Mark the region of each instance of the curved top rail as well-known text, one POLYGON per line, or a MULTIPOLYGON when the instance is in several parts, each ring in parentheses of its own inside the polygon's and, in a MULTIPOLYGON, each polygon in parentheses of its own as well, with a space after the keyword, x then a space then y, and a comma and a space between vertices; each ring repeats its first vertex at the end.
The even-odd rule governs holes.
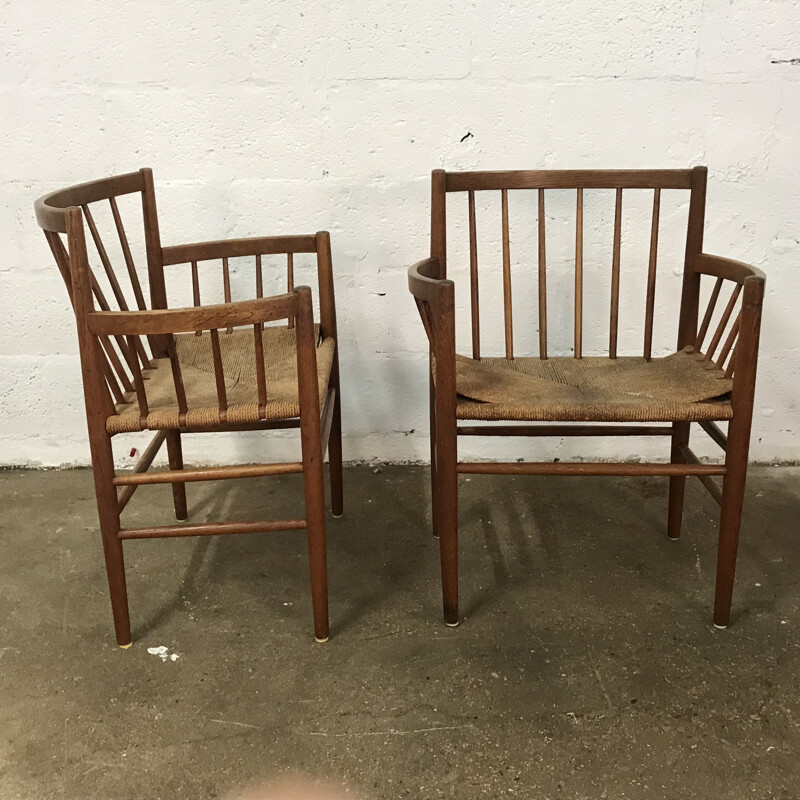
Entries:
POLYGON ((446 192, 476 190, 525 189, 630 189, 639 188, 686 189, 692 188, 692 176, 695 169, 705 169, 703 166, 692 169, 616 170, 558 170, 446 172, 446 192))
POLYGON ((37 222, 44 231, 66 233, 66 209, 117 196, 144 190, 145 185, 144 170, 139 171, 105 178, 75 185, 57 190, 41 196, 34 202, 34 206, 37 222))

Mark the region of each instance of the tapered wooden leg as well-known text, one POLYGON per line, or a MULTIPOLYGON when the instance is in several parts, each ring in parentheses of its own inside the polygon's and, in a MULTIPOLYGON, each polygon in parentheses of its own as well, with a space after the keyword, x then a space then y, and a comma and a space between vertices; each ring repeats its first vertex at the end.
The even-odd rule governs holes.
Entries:
POLYGON ((430 459, 431 481, 431 504, 432 530, 434 538, 439 538, 438 509, 436 464, 437 464, 436 453, 436 404, 435 387, 432 368, 429 372, 429 401, 430 431, 430 459))
POLYGON ((436 425, 436 482, 434 514, 439 533, 444 619, 447 625, 453 627, 459 624, 458 599, 458 537, 457 522, 458 508, 457 467, 457 438, 454 408, 453 413, 446 416, 437 416, 436 425))
MULTIPOLYGON (((181 435, 179 431, 169 430, 166 435, 166 441, 170 470, 179 470, 183 469, 183 460, 181 439, 181 435)), ((174 508, 176 519, 183 521, 187 519, 188 517, 185 483, 180 482, 172 483, 172 488, 174 508)))
POLYGON ((726 628, 729 623, 738 546, 739 534, 746 482, 750 432, 750 421, 748 417, 741 423, 734 417, 729 426, 726 456, 725 462, 727 471, 723 481, 723 491, 719 535, 714 612, 713 622, 717 628, 726 628))
POLYGON ((342 446, 341 406, 338 370, 338 364, 334 370, 334 376, 333 385, 336 390, 336 394, 331 427, 328 445, 331 494, 331 509, 333 517, 340 518, 343 514, 343 479, 342 446))
MULTIPOLYGON (((670 476, 669 483, 668 523, 667 531, 669 539, 676 540, 680 537, 682 522, 686 476, 670 476)), ((688 444, 690 435, 690 423, 680 422, 674 422, 671 443, 671 463, 684 463, 684 458, 680 451, 680 447, 688 444)))
POLYGON ((329 634, 327 586, 327 571, 324 482, 319 427, 317 422, 317 433, 315 441, 312 437, 304 437, 303 446, 303 473, 312 597, 315 639, 320 642, 327 641, 329 634))
POLYGON ((116 488, 112 483, 114 475, 113 455, 110 438, 106 436, 95 436, 91 442, 92 446, 93 473, 104 554, 117 643, 125 649, 131 645, 131 634, 122 544, 118 536, 120 528, 120 519, 116 488))

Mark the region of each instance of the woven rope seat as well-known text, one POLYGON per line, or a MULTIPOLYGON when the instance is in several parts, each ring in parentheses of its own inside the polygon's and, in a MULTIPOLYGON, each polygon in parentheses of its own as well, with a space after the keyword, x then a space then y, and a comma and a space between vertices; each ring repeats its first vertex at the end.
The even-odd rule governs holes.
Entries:
POLYGON ((640 422, 726 420, 732 417, 730 394, 733 383, 717 366, 690 346, 681 351, 648 361, 641 357, 594 357, 514 358, 485 358, 478 360, 456 355, 457 418, 465 420, 640 422))
MULTIPOLYGON (((188 408, 185 421, 181 421, 170 361, 166 358, 152 359, 153 369, 144 371, 149 414, 141 421, 135 393, 125 394, 125 404, 116 405, 116 414, 109 417, 106 426, 108 433, 132 432, 146 429, 150 430, 214 426, 221 423, 210 333, 205 330, 201 335, 181 334, 175 336, 176 350, 182 373, 188 408)), ((263 413, 259 414, 258 394, 252 330, 234 330, 230 333, 220 332, 219 339, 228 405, 224 422, 234 424, 295 418, 299 416, 296 338, 295 330, 282 326, 266 326, 262 334, 267 390, 267 400, 263 413)), ((333 338, 319 338, 319 326, 315 326, 317 367, 320 405, 324 403, 334 358, 335 342, 333 338)))

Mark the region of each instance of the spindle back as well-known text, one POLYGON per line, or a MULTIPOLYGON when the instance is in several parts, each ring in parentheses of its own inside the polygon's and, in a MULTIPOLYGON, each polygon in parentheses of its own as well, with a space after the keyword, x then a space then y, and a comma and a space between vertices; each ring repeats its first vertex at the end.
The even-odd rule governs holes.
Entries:
MULTIPOLYGON (((45 235, 81 325, 90 312, 168 309, 165 267, 184 264, 186 278, 191 277, 191 303, 196 307, 201 307, 200 263, 216 261, 222 273, 215 272, 214 291, 205 290, 204 302, 231 302, 231 259, 253 259, 254 274, 243 300, 265 297, 264 256, 285 259, 286 279, 278 291, 292 293, 295 287, 295 255, 301 252, 315 256, 319 290, 319 319, 322 336, 337 336, 330 248, 328 233, 304 236, 264 237, 161 247, 152 171, 143 170, 68 187, 40 197, 35 203, 36 218, 45 235), (81 299, 75 296, 78 285, 86 288, 81 299), (122 218, 138 218, 126 228, 122 218), (114 231, 104 240, 101 231, 114 231), (114 264, 125 264, 116 270, 114 264)), ((100 362, 110 399, 121 404, 126 393, 141 392, 142 372, 152 367, 151 359, 168 357, 175 365, 175 343, 172 334, 119 335, 102 333, 97 336, 102 350, 100 362)), ((283 324, 293 328, 296 319, 291 315, 283 324)), ((222 328, 222 335, 233 332, 233 326, 222 328)), ((180 399, 182 391, 176 378, 176 391, 180 399)), ((256 337, 256 351, 261 347, 261 337, 256 337)), ((214 334, 212 344, 219 345, 214 334)))
POLYGON ((438 169, 432 173, 431 255, 439 261, 439 278, 447 278, 447 194, 466 193, 466 225, 469 241, 469 308, 472 356, 477 359, 482 355, 476 196, 481 192, 498 198, 500 206, 500 259, 502 263, 502 320, 505 357, 511 359, 524 353, 515 348, 512 282, 509 194, 515 192, 534 192, 537 210, 535 222, 524 220, 515 227, 536 227, 536 264, 529 270, 525 280, 536 280, 538 300, 530 315, 538 324, 538 356, 545 360, 553 349, 548 338, 548 258, 546 213, 548 190, 570 190, 575 192, 573 277, 573 316, 572 348, 575 359, 584 356, 584 224, 585 196, 593 190, 614 190, 613 243, 608 273, 609 293, 607 355, 616 359, 620 350, 620 293, 623 199, 628 190, 650 191, 653 206, 649 214, 650 241, 648 251, 640 355, 649 360, 652 356, 662 192, 666 190, 682 190, 689 193, 689 203, 678 341, 678 348, 696 344, 701 277, 694 269, 695 258, 701 253, 705 205, 706 167, 696 167, 688 170, 564 170, 477 172, 447 172, 438 169))

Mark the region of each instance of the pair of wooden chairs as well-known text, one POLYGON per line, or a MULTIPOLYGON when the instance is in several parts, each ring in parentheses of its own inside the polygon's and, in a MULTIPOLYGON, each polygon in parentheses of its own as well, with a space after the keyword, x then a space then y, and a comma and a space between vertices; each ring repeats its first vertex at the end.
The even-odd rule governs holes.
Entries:
MULTIPOLYGON (((746 264, 702 253, 707 169, 687 170, 432 173, 431 257, 409 268, 409 282, 430 343, 431 464, 434 535, 439 536, 445 623, 458 624, 457 480, 460 473, 669 476, 668 536, 679 537, 686 475, 696 475, 722 507, 714 616, 717 627, 728 625, 749 447, 764 275, 746 264), (671 463, 458 462, 457 436, 669 436, 671 463), (553 355, 549 349, 545 193, 551 190, 575 191, 573 355, 553 355), (584 355, 584 282, 595 259, 584 259, 584 191, 612 190, 615 196, 610 278, 608 356, 584 355), (676 351, 654 358, 655 299, 662 191, 690 192, 676 351), (537 209, 538 357, 520 356, 514 341, 509 196, 533 190, 537 209), (620 316, 627 308, 621 300, 623 190, 652 190, 641 356, 621 356, 620 316), (481 342, 477 206, 483 197, 499 197, 502 312, 490 315, 502 323, 503 356, 489 358, 481 342), (447 195, 467 193, 466 223, 471 357, 456 355, 456 285, 448 277, 447 195), (724 465, 703 464, 688 446, 691 422, 697 422, 725 452, 724 465), (704 314, 700 317, 702 279, 712 279, 704 314), (728 422, 727 436, 716 423, 728 422)), ((69 292, 76 316, 96 494, 117 640, 125 648, 131 640, 122 546, 126 539, 286 530, 307 530, 315 638, 325 642, 328 628, 323 461, 327 447, 330 458, 331 509, 335 517, 343 513, 338 346, 329 234, 244 239, 161 247, 151 171, 146 170, 66 188, 36 200, 35 211, 69 292), (186 482, 303 473, 305 518, 123 528, 120 516, 138 485, 171 483, 176 518, 187 519, 186 482), (300 429, 302 457, 299 462, 184 469, 181 444, 182 433, 287 429, 300 429), (111 440, 119 433, 145 430, 157 432, 132 472, 115 472, 111 440), (132 197, 142 218, 147 270, 138 270, 120 209, 132 197), (303 253, 317 260, 319 323, 315 324, 311 288, 294 285, 295 257, 303 253), (180 265, 191 270, 191 306, 169 304, 166 275, 180 265), (223 303, 202 305, 199 284, 210 263, 220 262, 223 303), (247 259, 255 298, 232 303, 232 261, 247 259), (285 258, 287 281, 284 293, 265 297, 265 259, 285 258), (104 209, 127 280, 120 281, 100 230, 98 206, 104 209), (147 472, 163 443, 167 444, 169 470, 147 472), (93 242, 93 259, 102 269, 91 269, 87 238, 93 242)))

